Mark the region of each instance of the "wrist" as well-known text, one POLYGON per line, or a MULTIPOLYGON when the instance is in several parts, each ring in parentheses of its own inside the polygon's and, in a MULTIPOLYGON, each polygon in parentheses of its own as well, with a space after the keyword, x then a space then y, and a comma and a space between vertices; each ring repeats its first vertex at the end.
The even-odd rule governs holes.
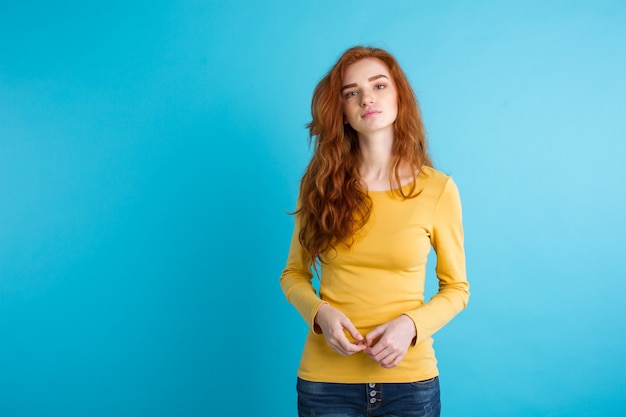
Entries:
POLYGON ((407 324, 407 326, 412 330, 410 330, 412 338, 411 344, 412 346, 416 344, 417 338, 417 326, 416 326, 414 321, 413 320, 408 314, 404 313, 405 314, 402 314, 401 318, 405 318, 404 319, 407 324))
POLYGON ((322 310, 325 309, 328 304, 324 302, 318 308, 313 319, 313 332, 317 334, 322 334, 323 332, 318 320, 319 315, 322 310))

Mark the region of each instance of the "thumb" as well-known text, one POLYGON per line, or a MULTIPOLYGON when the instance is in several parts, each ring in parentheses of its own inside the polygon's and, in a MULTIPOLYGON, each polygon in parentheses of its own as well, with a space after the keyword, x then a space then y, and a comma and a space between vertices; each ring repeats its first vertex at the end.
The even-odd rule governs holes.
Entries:
POLYGON ((379 326, 370 332, 366 335, 366 343, 368 347, 372 347, 376 339, 383 335, 385 330, 383 326, 379 326))
POLYGON ((356 342, 361 342, 363 341, 363 337, 349 319, 347 319, 342 322, 344 329, 348 331, 348 332, 351 336, 356 342))

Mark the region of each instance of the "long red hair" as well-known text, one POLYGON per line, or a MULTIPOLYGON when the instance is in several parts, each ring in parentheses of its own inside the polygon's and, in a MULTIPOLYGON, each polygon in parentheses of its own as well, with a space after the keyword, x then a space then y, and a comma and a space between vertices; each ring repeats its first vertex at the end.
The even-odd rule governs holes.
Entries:
POLYGON ((307 125, 310 139, 314 145, 313 155, 301 182, 299 206, 296 212, 301 225, 299 240, 303 247, 311 256, 312 263, 320 259, 323 253, 341 243, 351 245, 354 234, 365 225, 369 218, 372 204, 363 185, 359 171, 360 153, 357 132, 344 121, 341 90, 344 71, 350 65, 364 58, 376 58, 386 65, 396 87, 398 99, 398 112, 394 125, 393 160, 390 170, 390 187, 401 182, 401 167, 403 163, 413 166, 413 185, 407 194, 401 187, 397 189, 403 199, 415 197, 415 169, 433 165, 428 155, 425 131, 416 98, 407 78, 395 59, 390 53, 378 48, 355 46, 344 52, 332 69, 323 77, 314 90, 311 107, 312 121, 307 125))

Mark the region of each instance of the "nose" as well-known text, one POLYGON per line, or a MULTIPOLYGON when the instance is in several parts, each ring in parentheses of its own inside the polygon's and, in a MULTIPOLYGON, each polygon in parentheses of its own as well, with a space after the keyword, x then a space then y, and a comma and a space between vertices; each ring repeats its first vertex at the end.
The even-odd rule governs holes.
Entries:
POLYGON ((364 106, 365 106, 373 104, 374 100, 374 97, 372 93, 368 91, 369 92, 364 92, 361 96, 361 105, 364 106))

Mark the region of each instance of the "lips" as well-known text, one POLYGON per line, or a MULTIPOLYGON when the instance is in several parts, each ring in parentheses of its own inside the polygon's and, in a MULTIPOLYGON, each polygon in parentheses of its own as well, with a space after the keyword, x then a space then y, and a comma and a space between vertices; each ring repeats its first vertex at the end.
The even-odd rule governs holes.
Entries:
POLYGON ((361 117, 363 118, 367 118, 372 117, 376 115, 381 113, 381 111, 372 109, 370 109, 363 113, 362 113, 361 117))

